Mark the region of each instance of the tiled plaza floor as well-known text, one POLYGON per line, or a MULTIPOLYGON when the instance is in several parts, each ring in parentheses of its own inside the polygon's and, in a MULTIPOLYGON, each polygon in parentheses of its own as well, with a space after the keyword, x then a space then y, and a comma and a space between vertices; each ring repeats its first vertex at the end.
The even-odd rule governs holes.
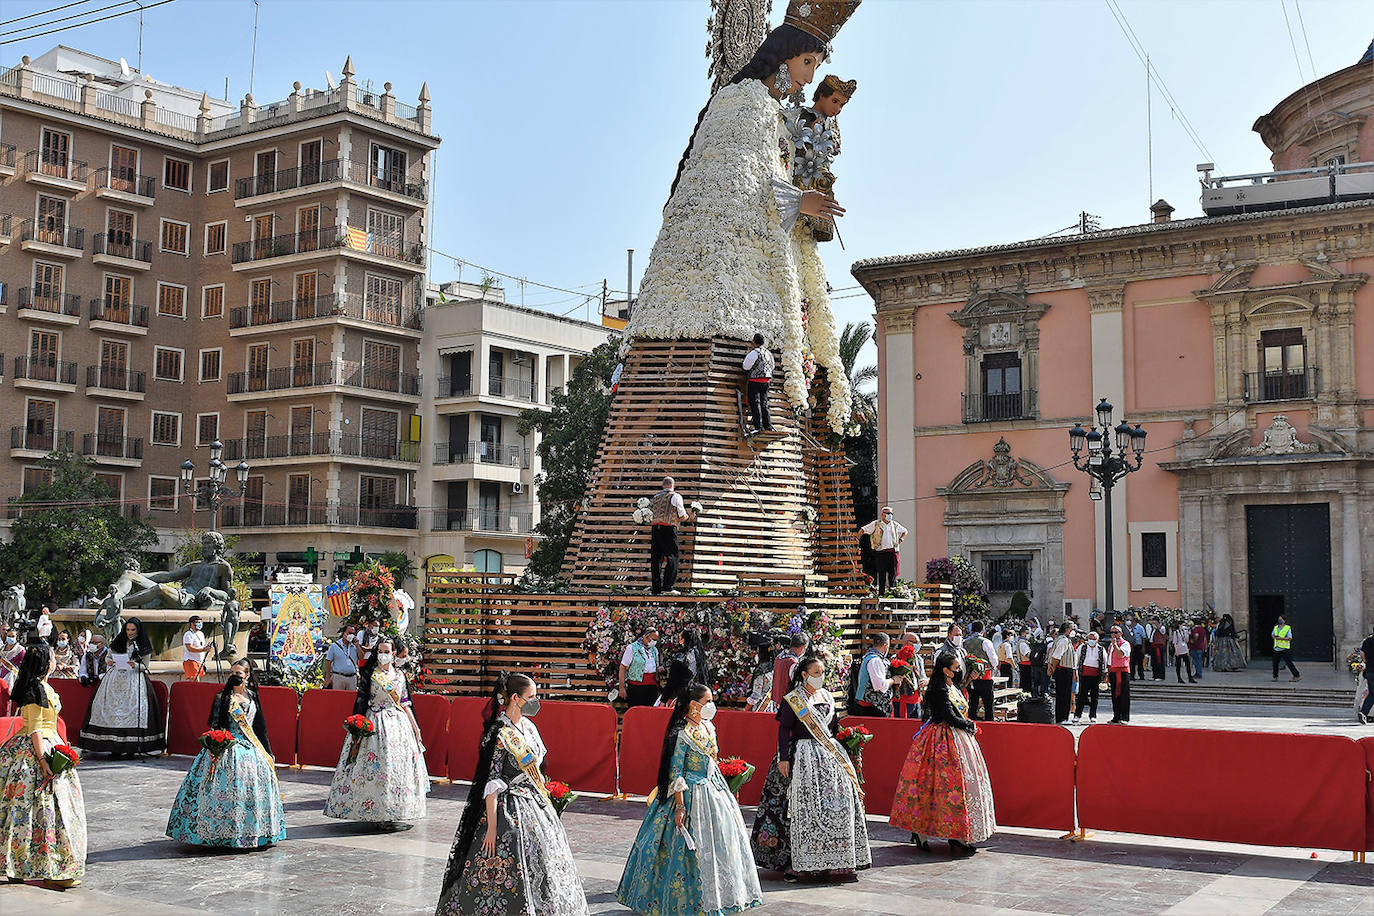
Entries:
MULTIPOLYGON (((276 848, 244 853, 191 851, 164 837, 167 812, 190 758, 173 757, 144 762, 113 762, 95 757, 82 765, 90 832, 89 870, 82 886, 62 893, 15 885, 0 885, 0 914, 176 914, 198 912, 245 914, 421 914, 431 912, 467 786, 435 784, 427 818, 412 831, 382 835, 366 827, 326 819, 321 812, 331 773, 324 770, 281 770, 289 829, 288 839, 276 848)), ((821 887, 764 880, 764 914, 835 916, 842 914, 1084 914, 1120 916, 1139 914, 1304 914, 1310 916, 1374 915, 1374 865, 1352 864, 1347 853, 1277 850, 1104 834, 1075 845, 1042 831, 1008 830, 995 835, 971 860, 951 860, 937 842, 931 855, 917 852, 882 820, 870 820, 876 866, 854 886, 821 887)), ((645 805, 583 798, 564 817, 593 913, 626 913, 613 894, 645 805)), ((1253 707, 1228 712, 1184 704, 1137 713, 1139 722, 1197 727, 1236 726, 1240 716, 1257 717, 1253 707)), ((1257 722, 1275 730, 1374 735, 1374 728, 1356 731, 1339 711, 1301 710, 1257 722)))

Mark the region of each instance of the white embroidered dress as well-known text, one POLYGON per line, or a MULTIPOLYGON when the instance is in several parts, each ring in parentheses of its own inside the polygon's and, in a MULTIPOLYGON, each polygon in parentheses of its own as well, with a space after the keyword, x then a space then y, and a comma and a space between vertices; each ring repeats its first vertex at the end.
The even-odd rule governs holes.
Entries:
POLYGON ((375 725, 375 733, 360 740, 357 756, 349 763, 350 749, 355 739, 350 734, 345 740, 332 781, 324 813, 327 817, 374 822, 412 822, 425 817, 429 782, 425 762, 404 706, 410 703, 405 677, 397 671, 388 674, 379 669, 374 671, 372 690, 366 715, 375 725))
POLYGON ((789 182, 781 158, 793 145, 776 101, 762 82, 753 79, 721 88, 710 101, 671 200, 665 209, 663 225, 649 259, 626 338, 699 339, 721 336, 747 340, 756 331, 781 348, 786 397, 796 410, 807 407, 805 360, 810 359, 829 369, 830 426, 840 432, 850 418, 850 393, 838 352, 838 337, 826 290, 825 272, 809 229, 796 225, 802 193, 789 182))

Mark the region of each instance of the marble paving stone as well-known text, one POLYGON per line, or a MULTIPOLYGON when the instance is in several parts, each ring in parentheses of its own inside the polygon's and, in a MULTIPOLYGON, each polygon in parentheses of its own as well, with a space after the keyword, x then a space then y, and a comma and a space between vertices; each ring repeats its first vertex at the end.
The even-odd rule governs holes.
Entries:
MULTIPOLYGON (((246 852, 188 849, 164 837, 167 812, 190 759, 111 762, 97 757, 82 765, 90 834, 88 869, 83 886, 61 893, 20 885, 0 885, 0 915, 131 914, 153 916, 207 913, 361 916, 431 913, 468 787, 435 783, 426 819, 407 832, 381 833, 368 826, 331 820, 321 814, 331 774, 323 770, 280 770, 288 823, 288 839, 275 848, 246 852)), ((905 833, 875 819, 870 824, 875 864, 856 885, 788 885, 770 872, 760 876, 766 904, 755 913, 794 916, 925 916, 952 912, 964 916, 1153 916, 1164 913, 1374 916, 1374 866, 1350 863, 1347 855, 1323 852, 1313 861, 1305 850, 1271 850, 1104 834, 1084 843, 1068 843, 1045 831, 1007 830, 996 835, 971 859, 950 859, 944 844, 936 841, 930 854, 914 849, 905 833)), ((644 802, 583 798, 564 817, 593 914, 626 914, 614 897, 624 861, 645 810, 644 802)))

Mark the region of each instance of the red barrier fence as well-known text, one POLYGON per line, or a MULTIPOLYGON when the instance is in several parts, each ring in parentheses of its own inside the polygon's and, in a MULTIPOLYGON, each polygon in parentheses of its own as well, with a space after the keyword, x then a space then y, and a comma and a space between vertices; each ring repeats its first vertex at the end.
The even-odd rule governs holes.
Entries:
POLYGON ((547 701, 542 703, 537 720, 538 729, 548 752, 547 778, 564 782, 576 790, 611 794, 616 792, 617 756, 616 742, 617 714, 609 704, 568 701, 547 701))
POLYGON ((198 738, 208 727, 208 721, 214 698, 223 685, 217 683, 180 681, 173 684, 170 694, 172 698, 168 710, 168 754, 195 755, 200 749, 198 738))
POLYGON ((422 742, 425 747, 426 771, 433 777, 442 778, 447 776, 449 702, 447 697, 430 694, 412 694, 412 710, 420 729, 422 742))
POLYGON ((621 793, 646 796, 655 786, 663 739, 671 709, 664 707, 632 707, 625 712, 622 725, 619 752, 620 777, 619 784, 621 793))
POLYGON ((449 716, 447 740, 447 769, 450 780, 471 781, 474 775, 483 727, 483 718, 489 701, 482 697, 452 697, 449 716))
POLYGON ((1062 726, 1040 724, 980 722, 977 740, 985 759, 994 796, 997 825, 1071 831, 1075 826, 1075 751, 1073 734, 1062 726))
POLYGON ((67 725, 71 736, 78 736, 94 693, 94 687, 82 686, 78 679, 62 678, 49 678, 49 684, 58 695, 62 706, 60 717, 67 725))
POLYGON ((1347 737, 1161 728, 1124 728, 1105 725, 1088 727, 1079 738, 1076 786, 1080 827, 1149 835, 1275 846, 1320 848, 1353 851, 1367 844, 1367 810, 1356 801, 1368 795, 1365 751, 1347 737), (1139 786, 1186 787, 1182 808, 1162 802, 1158 792, 1123 790, 1139 786))
POLYGON ((863 754, 865 809, 869 814, 885 816, 889 814, 900 773, 911 745, 911 740, 922 724, 920 720, 868 717, 843 717, 841 727, 862 725, 875 735, 865 747, 863 754))
POLYGON ((756 805, 760 799, 763 784, 777 750, 778 723, 773 715, 764 713, 723 710, 717 713, 713 721, 716 729, 720 758, 739 757, 757 768, 754 777, 740 789, 740 804, 756 805))
POLYGON ((335 767, 338 763, 346 735, 342 721, 352 713, 357 694, 353 691, 325 689, 309 689, 301 697, 297 743, 297 762, 301 765, 335 767))
MULTIPOLYGON (((1367 783, 1366 804, 1366 842, 1363 848, 1364 851, 1374 851, 1374 782, 1367 783)), ((1365 765, 1370 774, 1374 774, 1374 737, 1364 737, 1358 741, 1365 758, 1365 765)))
POLYGON ((278 765, 292 765, 296 764, 299 696, 294 689, 280 686, 261 686, 259 690, 259 698, 263 711, 273 758, 278 765))

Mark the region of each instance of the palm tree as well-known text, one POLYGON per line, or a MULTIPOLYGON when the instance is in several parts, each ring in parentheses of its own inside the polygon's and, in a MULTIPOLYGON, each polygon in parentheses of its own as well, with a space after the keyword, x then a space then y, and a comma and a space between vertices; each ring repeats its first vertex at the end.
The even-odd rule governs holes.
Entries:
POLYGON ((876 392, 865 388, 871 383, 876 384, 878 377, 877 366, 869 365, 856 370, 856 364, 861 351, 873 338, 873 326, 867 321, 847 323, 839 337, 839 354, 851 389, 854 417, 864 426, 877 425, 877 409, 876 392))

